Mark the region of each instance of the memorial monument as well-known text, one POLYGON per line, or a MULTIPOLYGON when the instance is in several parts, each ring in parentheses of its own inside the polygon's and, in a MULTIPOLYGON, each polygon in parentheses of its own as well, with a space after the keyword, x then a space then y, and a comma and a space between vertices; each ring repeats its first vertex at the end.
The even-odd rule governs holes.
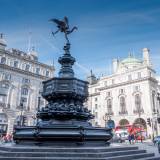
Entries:
POLYGON ((57 24, 58 31, 51 33, 54 35, 61 31, 65 35, 66 43, 63 48, 64 54, 57 60, 61 64, 61 68, 59 72, 59 76, 48 80, 43 82, 43 89, 42 96, 49 102, 46 106, 38 110, 37 115, 38 120, 36 126, 19 126, 14 129, 13 140, 18 144, 29 144, 42 145, 65 146, 98 146, 107 145, 109 140, 112 138, 112 130, 107 128, 93 127, 89 121, 94 118, 90 111, 84 105, 88 95, 88 82, 78 79, 74 77, 74 72, 72 68, 75 62, 75 58, 71 56, 70 51, 70 47, 71 45, 67 35, 71 34, 75 30, 77 30, 77 26, 70 29, 68 19, 66 16, 63 20, 53 19, 49 20, 57 24))

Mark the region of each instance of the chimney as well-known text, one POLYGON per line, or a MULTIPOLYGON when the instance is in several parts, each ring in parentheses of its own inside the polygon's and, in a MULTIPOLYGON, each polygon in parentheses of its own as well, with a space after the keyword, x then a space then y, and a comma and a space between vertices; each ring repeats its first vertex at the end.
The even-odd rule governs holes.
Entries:
POLYGON ((150 60, 150 56, 149 53, 150 55, 150 50, 147 48, 143 48, 143 63, 148 66, 151 66, 150 60))
POLYGON ((112 64, 113 69, 113 73, 116 73, 118 68, 119 62, 119 60, 117 59, 113 59, 112 64))
POLYGON ((87 82, 88 81, 90 85, 97 83, 97 79, 96 76, 92 73, 92 69, 90 72, 90 74, 87 78, 87 82))
POLYGON ((0 49, 5 50, 5 49, 7 45, 6 46, 6 41, 4 40, 3 35, 4 34, 0 33, 0 49))

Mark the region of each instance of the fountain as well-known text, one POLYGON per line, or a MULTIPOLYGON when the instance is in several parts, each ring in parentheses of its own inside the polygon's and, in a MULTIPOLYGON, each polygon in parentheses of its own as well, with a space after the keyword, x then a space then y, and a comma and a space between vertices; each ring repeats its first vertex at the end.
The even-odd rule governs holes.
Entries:
POLYGON ((42 94, 43 98, 47 100, 48 104, 44 107, 37 111, 37 116, 38 120, 36 126, 19 126, 14 129, 13 140, 18 144, 33 144, 38 145, 69 146, 100 146, 109 145, 108 140, 112 139, 112 130, 107 128, 93 127, 89 120, 93 119, 94 117, 88 109, 84 107, 84 103, 87 99, 88 95, 88 82, 78 79, 74 77, 74 72, 72 68, 75 62, 75 58, 71 56, 70 51, 70 43, 68 37, 68 35, 74 31, 78 27, 74 27, 70 30, 67 17, 64 17, 64 20, 61 21, 57 19, 51 19, 51 21, 57 24, 58 30, 52 34, 54 35, 59 32, 64 33, 66 41, 64 48, 64 54, 57 60, 61 64, 61 68, 59 72, 59 76, 55 77, 43 82, 43 90, 42 94))

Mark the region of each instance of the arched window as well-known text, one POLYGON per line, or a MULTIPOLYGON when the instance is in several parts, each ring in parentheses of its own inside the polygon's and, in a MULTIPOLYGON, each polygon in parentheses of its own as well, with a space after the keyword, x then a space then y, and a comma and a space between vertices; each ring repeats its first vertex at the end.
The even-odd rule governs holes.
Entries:
POLYGON ((6 59, 7 58, 3 57, 1 59, 1 64, 5 64, 6 63, 6 59))
POLYGON ((112 101, 113 100, 109 99, 107 101, 107 110, 108 114, 112 114, 112 101))
POLYGON ((21 93, 23 95, 28 95, 28 88, 22 88, 21 93))
POLYGON ((141 107, 141 98, 139 94, 135 95, 135 106, 138 111, 141 107))
POLYGON ((123 114, 127 114, 126 106, 125 97, 120 97, 120 112, 118 113, 123 114))
POLYGON ((119 122, 120 127, 121 126, 124 126, 129 125, 129 121, 126 119, 121 119, 119 122))

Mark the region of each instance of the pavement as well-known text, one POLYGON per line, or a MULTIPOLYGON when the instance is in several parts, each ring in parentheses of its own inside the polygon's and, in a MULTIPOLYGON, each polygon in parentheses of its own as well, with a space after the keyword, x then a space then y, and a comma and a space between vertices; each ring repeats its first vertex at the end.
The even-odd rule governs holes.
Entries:
POLYGON ((110 145, 113 146, 137 146, 140 148, 138 149, 147 150, 147 153, 154 153, 156 157, 160 156, 160 152, 159 154, 157 145, 154 145, 151 140, 147 140, 143 141, 141 144, 141 142, 137 142, 133 144, 129 144, 129 142, 127 141, 123 143, 114 143, 110 145))

